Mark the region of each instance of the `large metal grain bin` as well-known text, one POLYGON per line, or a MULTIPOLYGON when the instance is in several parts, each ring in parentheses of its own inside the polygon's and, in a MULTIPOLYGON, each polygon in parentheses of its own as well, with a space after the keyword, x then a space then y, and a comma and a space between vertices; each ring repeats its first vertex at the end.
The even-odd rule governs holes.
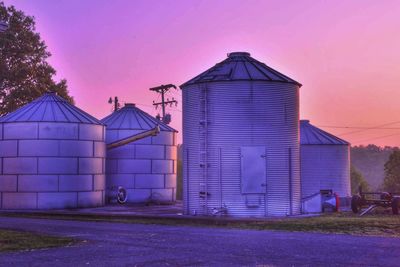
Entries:
POLYGON ((228 58, 201 74, 181 85, 183 96, 183 151, 184 209, 186 214, 224 214, 243 217, 299 214, 301 209, 300 186, 299 129, 299 83, 258 61, 245 52, 228 53, 228 58))
POLYGON ((102 206, 104 202, 105 178, 104 172, 105 154, 104 127, 98 120, 69 103, 54 93, 48 93, 12 113, 0 118, 0 205, 2 209, 41 209, 91 207, 102 206))
POLYGON ((350 152, 349 154, 350 144, 346 141, 341 139, 314 126, 307 120, 300 120, 301 152, 301 170, 302 192, 302 198, 305 199, 309 198, 323 190, 331 190, 336 193, 341 197, 347 197, 351 195, 350 182, 350 152))
POLYGON ((151 201, 162 202, 173 202, 176 198, 177 151, 176 142, 176 135, 177 131, 136 107, 134 104, 125 104, 125 106, 106 117, 102 121, 106 126, 106 140, 108 144, 124 138, 150 130, 158 125, 160 129, 160 133, 156 136, 150 136, 126 145, 108 150, 106 164, 107 186, 110 189, 120 186, 126 188, 129 203, 143 203, 151 201))

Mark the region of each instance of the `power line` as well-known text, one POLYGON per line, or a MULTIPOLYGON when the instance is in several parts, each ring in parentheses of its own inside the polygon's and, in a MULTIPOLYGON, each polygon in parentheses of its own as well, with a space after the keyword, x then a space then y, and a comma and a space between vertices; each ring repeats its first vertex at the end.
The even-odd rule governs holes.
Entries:
POLYGON ((379 125, 371 127, 368 127, 364 129, 353 131, 342 133, 337 135, 339 135, 340 136, 352 134, 362 132, 368 130, 376 129, 380 129, 386 126, 390 126, 391 125, 400 123, 400 121, 394 121, 396 122, 392 122, 379 125))
POLYGON ((381 139, 394 136, 400 135, 400 133, 395 133, 397 134, 392 134, 388 135, 375 137, 373 138, 366 139, 354 142, 355 143, 359 143, 366 142, 372 140, 381 139))
POLYGON ((177 91, 173 91, 173 93, 177 95, 182 96, 182 94, 178 89, 177 91))
MULTIPOLYGON (((372 128, 370 127, 349 126, 340 126, 322 125, 316 125, 317 127, 330 128, 348 129, 362 129, 369 130, 372 128)), ((380 127, 372 130, 395 130, 400 129, 400 127, 380 127)))

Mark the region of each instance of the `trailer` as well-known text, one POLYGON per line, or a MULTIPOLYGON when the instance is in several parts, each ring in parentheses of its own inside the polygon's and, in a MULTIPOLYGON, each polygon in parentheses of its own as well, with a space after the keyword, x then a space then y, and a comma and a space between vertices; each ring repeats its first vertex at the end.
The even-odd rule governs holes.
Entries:
POLYGON ((352 211, 356 214, 360 212, 360 217, 370 212, 374 209, 378 207, 391 208, 394 215, 399 215, 400 197, 400 193, 382 192, 363 192, 360 186, 358 195, 352 195, 351 206, 352 211))

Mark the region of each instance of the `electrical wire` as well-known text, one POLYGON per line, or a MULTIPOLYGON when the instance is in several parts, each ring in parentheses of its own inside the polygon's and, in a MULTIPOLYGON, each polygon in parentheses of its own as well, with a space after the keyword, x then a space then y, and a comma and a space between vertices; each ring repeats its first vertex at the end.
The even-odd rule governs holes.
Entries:
MULTIPOLYGON (((317 127, 328 128, 348 129, 363 129, 368 130, 372 127, 364 127, 346 126, 336 126, 320 125, 316 125, 317 127)), ((400 129, 400 127, 381 127, 383 128, 372 129, 375 130, 396 130, 400 129)))
POLYGON ((388 126, 400 123, 400 121, 394 121, 396 122, 392 122, 379 125, 371 127, 368 127, 364 129, 352 131, 338 134, 339 136, 348 135, 361 132, 369 130, 378 129, 380 129, 386 126, 388 126))
MULTIPOLYGON (((384 127, 400 123, 400 121, 395 121, 379 125, 370 127, 352 126, 347 126, 327 125, 318 125, 318 127, 325 128, 349 129, 356 129, 356 130, 339 134, 336 135, 340 136, 354 134, 372 130, 400 130, 400 127, 384 127)), ((393 133, 391 134, 383 135, 370 138, 363 139, 356 141, 351 142, 354 144, 366 142, 373 140, 382 139, 394 136, 400 135, 400 133, 393 133)))
POLYGON ((361 143, 373 140, 382 139, 389 137, 400 135, 400 133, 395 133, 397 134, 393 134, 382 136, 380 136, 372 138, 362 140, 353 142, 354 143, 361 143))

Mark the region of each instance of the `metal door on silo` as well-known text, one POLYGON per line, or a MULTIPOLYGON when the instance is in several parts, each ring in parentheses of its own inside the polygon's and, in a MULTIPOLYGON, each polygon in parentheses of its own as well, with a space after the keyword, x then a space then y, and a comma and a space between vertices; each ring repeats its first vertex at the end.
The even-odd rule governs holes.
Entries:
POLYGON ((266 148, 262 146, 248 146, 246 147, 241 147, 241 194, 266 194, 266 148))

